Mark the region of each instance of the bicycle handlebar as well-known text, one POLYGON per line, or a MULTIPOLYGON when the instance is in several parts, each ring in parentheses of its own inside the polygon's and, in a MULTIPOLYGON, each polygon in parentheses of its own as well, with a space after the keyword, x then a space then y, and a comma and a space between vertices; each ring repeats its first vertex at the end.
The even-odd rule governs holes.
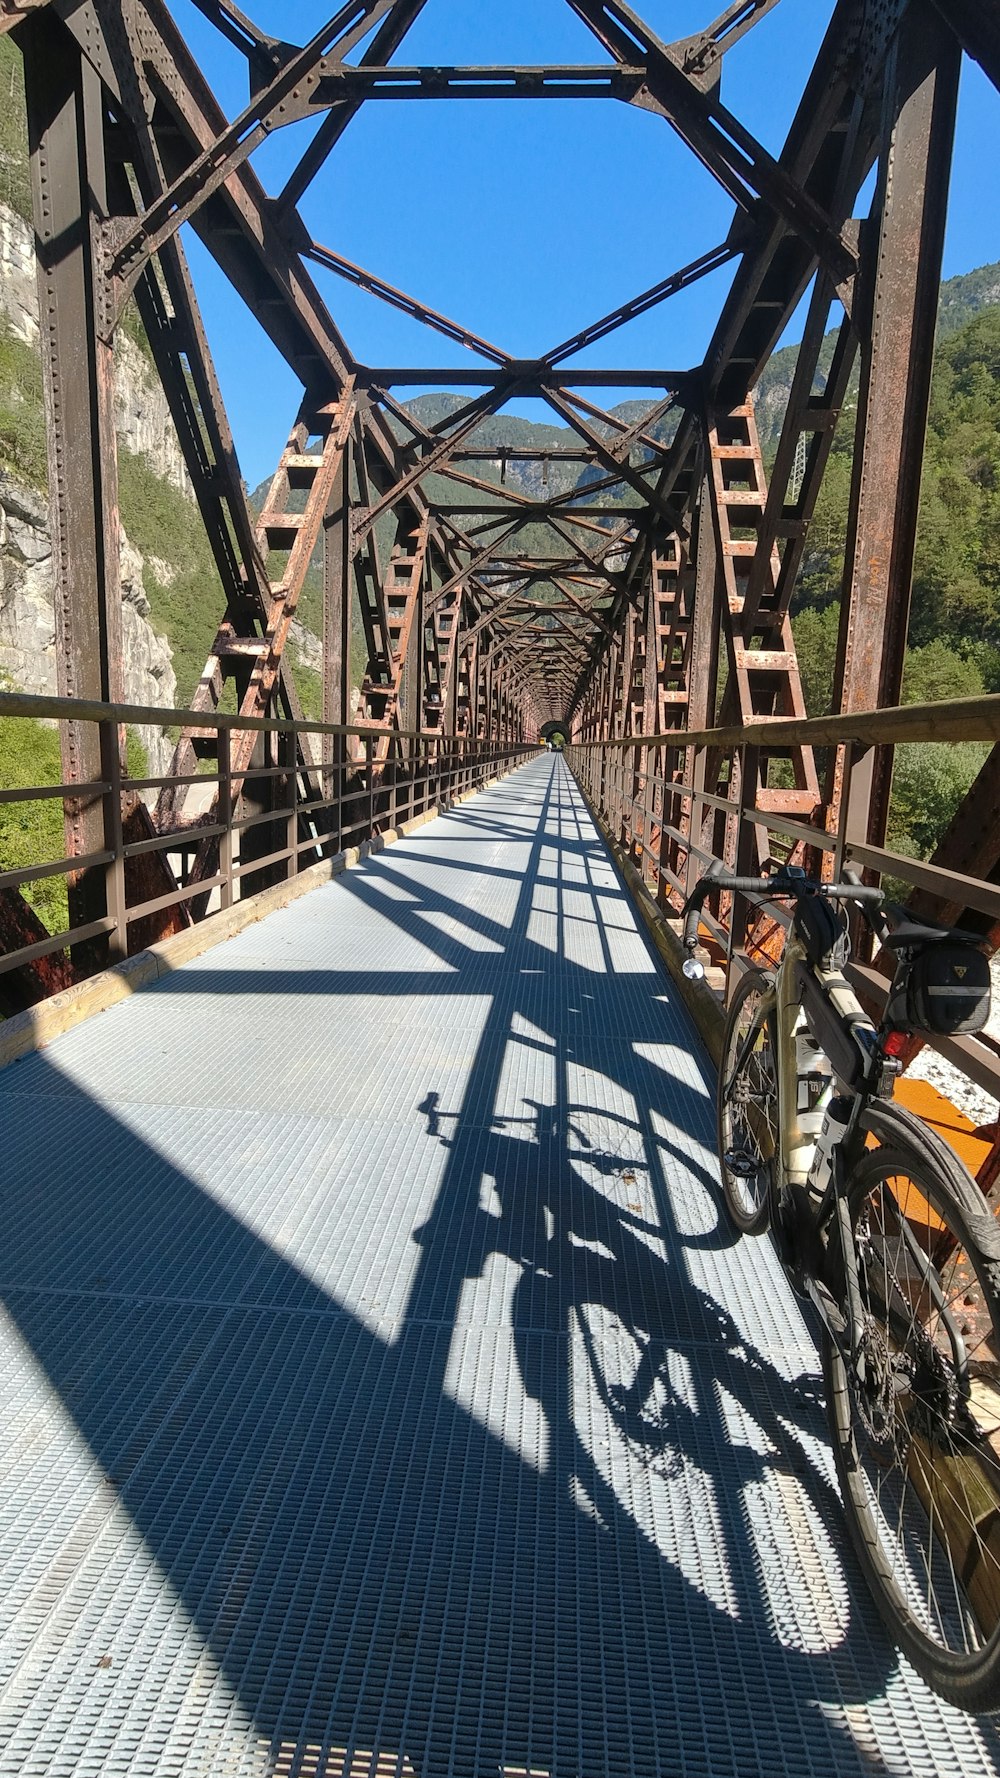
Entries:
POLYGON ((698 927, 701 910, 709 894, 719 890, 753 896, 800 899, 813 895, 832 900, 849 900, 858 905, 872 929, 882 936, 872 913, 884 900, 884 890, 849 879, 835 883, 826 883, 800 875, 793 875, 784 867, 768 877, 741 877, 730 875, 716 862, 696 885, 684 905, 683 945, 690 955, 683 965, 684 973, 694 980, 704 975, 704 970, 692 957, 698 945, 698 927))

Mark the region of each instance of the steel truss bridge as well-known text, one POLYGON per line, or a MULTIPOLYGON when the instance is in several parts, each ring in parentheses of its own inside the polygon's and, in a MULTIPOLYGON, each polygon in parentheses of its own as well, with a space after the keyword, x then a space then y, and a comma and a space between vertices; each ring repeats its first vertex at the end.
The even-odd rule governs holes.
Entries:
MULTIPOLYGON (((12 1659, 2 1670, 18 1769, 272 1773, 579 1778, 611 1773, 999 1769, 1000 1744, 899 1673, 831 1539, 831 1472, 802 1382, 815 1371, 810 1335, 763 1258, 733 1257, 715 1228, 708 1090, 690 1017, 620 887, 623 872, 669 965, 682 897, 713 856, 748 874, 774 853, 832 872, 846 860, 909 883, 915 910, 1000 935, 1000 698, 899 708, 961 57, 1000 85, 1000 7, 995 0, 839 0, 780 155, 769 153, 721 99, 725 57, 781 0, 736 0, 695 36, 664 42, 623 0, 566 0, 595 43, 592 65, 410 67, 405 44, 426 0, 355 0, 304 44, 266 34, 231 0, 191 1, 247 63, 247 106, 227 118, 164 0, 0 0, 25 66, 56 590, 57 698, 0 693, 0 716, 59 723, 63 782, 0 792, 3 801, 62 800, 65 856, 0 875, 0 1058, 25 1057, 1 1076, 13 1255, 2 1276, 16 1429, 12 1659), (735 205, 727 237, 537 358, 520 359, 315 239, 297 207, 364 104, 614 100, 662 118, 735 205), (134 301, 165 393, 222 586, 216 636, 189 707, 165 713, 125 702, 112 359, 116 332, 134 301), (262 509, 250 507, 185 251, 186 224, 302 386, 262 509), (860 365, 833 714, 807 719, 789 612, 842 407, 860 365), (886 847, 894 745, 935 740, 989 741, 993 750, 929 862, 886 847), (577 357, 655 308, 728 267, 729 285, 702 364, 582 370, 577 357), (382 300, 470 354, 465 370, 360 363, 316 287, 316 267, 382 300), (304 716, 287 647, 311 563, 323 567, 322 719, 304 716), (752 391, 805 296, 806 317, 776 457, 765 472, 752 391), (484 448, 480 424, 526 396, 543 399, 572 441, 558 448, 484 448), (126 725, 171 722, 178 739, 168 774, 128 777, 126 725), (308 144, 279 192, 265 191, 251 158, 274 131, 309 122, 308 144), (50 933, 21 892, 50 875, 66 877, 69 926, 50 933), (442 421, 423 425, 406 391, 434 386, 466 392, 442 421), (635 421, 601 404, 628 386, 647 397, 635 421), (538 752, 554 729, 569 742, 564 761, 538 752)), ((692 1011, 711 1047, 732 968, 772 950, 781 930, 746 898, 718 897, 706 916, 716 972, 692 1011)), ((1000 1046, 973 1037, 939 1041, 947 1060, 1000 1098, 1000 1046)), ((854 979, 875 1006, 885 979, 859 943, 854 979)), ((974 1149, 984 1193, 1000 1178, 996 1133, 974 1149)))

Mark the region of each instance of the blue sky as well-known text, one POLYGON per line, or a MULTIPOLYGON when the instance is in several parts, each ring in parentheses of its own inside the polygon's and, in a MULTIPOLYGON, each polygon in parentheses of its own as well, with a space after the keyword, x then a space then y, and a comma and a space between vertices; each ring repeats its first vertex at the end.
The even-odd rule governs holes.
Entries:
MULTIPOLYGON (((314 237, 518 356, 534 356, 725 239, 734 207, 664 121, 618 101, 376 102, 363 108, 300 206, 314 237)), ((245 476, 252 487, 272 471, 297 407, 299 385, 188 230, 185 237, 245 476)), ((430 0, 395 60, 407 64, 602 62, 605 54, 563 0, 430 0)), ((784 0, 726 57, 722 99, 772 153, 779 152, 805 78, 833 9, 833 0, 784 0)), ((949 276, 1000 258, 1000 211, 982 198, 982 166, 995 164, 1000 125, 1000 99, 974 64, 965 61, 945 266, 949 276)), ((727 267, 579 356, 579 365, 683 367, 700 361, 733 270, 727 267)), ((315 278, 352 351, 364 362, 456 366, 476 363, 465 350, 318 269, 315 278)), ((246 64, 186 0, 174 0, 173 9, 230 117, 247 103, 246 64)), ((272 34, 305 42, 328 18, 327 0, 244 0, 245 10, 272 34)), ((722 7, 719 0, 637 0, 650 27, 669 40, 701 30, 722 7)), ((253 159, 267 189, 276 192, 303 150, 312 125, 278 131, 253 159)), ((521 403, 512 410, 543 420, 554 417, 542 404, 521 403)))

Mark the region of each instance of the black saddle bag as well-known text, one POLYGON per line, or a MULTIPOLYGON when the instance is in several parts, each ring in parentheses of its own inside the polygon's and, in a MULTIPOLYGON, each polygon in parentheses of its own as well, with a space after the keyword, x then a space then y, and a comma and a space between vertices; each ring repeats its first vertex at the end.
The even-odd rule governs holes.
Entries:
POLYGON ((923 1030, 942 1035, 969 1034, 985 1027, 991 1008, 991 978, 988 958, 975 946, 952 939, 900 951, 886 1009, 886 1022, 896 1029, 923 1030))

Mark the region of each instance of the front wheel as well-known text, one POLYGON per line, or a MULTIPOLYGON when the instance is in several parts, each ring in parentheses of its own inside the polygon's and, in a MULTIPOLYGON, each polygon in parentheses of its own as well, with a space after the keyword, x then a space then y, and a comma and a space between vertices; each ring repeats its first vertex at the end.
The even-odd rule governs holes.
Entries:
POLYGON ((937 1693, 971 1712, 1000 1708, 1000 1347, 998 1343, 998 1231, 974 1183, 956 1158, 915 1121, 911 1146, 905 1116, 890 1107, 891 1118, 880 1145, 862 1157, 848 1189, 864 1316, 859 1353, 849 1360, 827 1335, 823 1359, 834 1451, 851 1537, 882 1617, 905 1654, 937 1693))
POLYGON ((751 969, 744 974, 731 1003, 726 1023, 718 1082, 718 1145, 725 1202, 730 1217, 741 1233, 758 1234, 768 1225, 771 1184, 779 1136, 778 1095, 774 1034, 772 979, 761 970, 751 969))

